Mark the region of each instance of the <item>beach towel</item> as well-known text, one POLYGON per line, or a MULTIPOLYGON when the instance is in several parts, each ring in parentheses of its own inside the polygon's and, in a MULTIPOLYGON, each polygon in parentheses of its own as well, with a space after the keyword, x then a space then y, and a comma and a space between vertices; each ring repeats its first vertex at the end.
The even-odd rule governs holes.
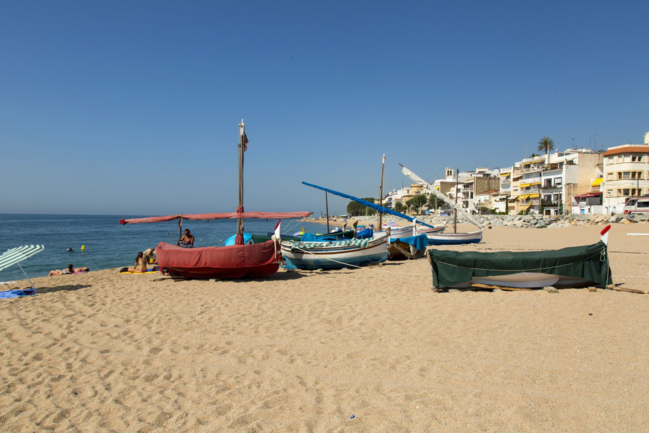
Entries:
POLYGON ((5 291, 0 292, 0 299, 17 298, 28 296, 36 296, 36 290, 29 288, 31 289, 21 289, 5 291))

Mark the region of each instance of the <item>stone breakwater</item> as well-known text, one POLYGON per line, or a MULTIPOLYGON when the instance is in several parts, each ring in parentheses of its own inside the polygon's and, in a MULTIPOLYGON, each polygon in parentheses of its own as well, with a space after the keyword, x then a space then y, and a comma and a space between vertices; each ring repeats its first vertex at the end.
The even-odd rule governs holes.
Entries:
MULTIPOLYGON (((487 227, 540 228, 555 228, 588 225, 602 225, 615 223, 624 224, 634 224, 638 223, 645 224, 649 221, 649 215, 636 214, 628 215, 623 214, 607 215, 572 214, 556 216, 544 216, 533 214, 528 215, 474 215, 473 217, 487 227)), ((423 215, 419 221, 434 225, 441 224, 452 224, 454 218, 436 216, 432 217, 423 215)), ((392 221, 403 223, 406 221, 397 218, 389 217, 383 217, 384 223, 392 221)), ((378 217, 359 217, 358 219, 364 221, 373 221, 378 220, 378 217)), ((470 224, 470 222, 461 216, 458 216, 458 224, 470 224)), ((352 226, 349 222, 348 226, 352 226)), ((353 222, 353 217, 350 222, 353 222)))

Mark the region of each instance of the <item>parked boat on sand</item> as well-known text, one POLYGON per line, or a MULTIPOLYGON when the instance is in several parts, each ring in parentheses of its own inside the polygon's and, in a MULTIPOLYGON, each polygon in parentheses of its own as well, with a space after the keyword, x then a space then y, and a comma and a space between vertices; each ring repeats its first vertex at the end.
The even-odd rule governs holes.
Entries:
POLYGON ((537 288, 549 286, 567 286, 589 284, 605 287, 613 282, 609 263, 607 247, 609 224, 600 233, 601 241, 592 245, 565 248, 557 250, 524 252, 469 252, 449 251, 430 249, 428 253, 433 279, 433 284, 436 289, 455 288, 467 288, 474 284, 515 288, 537 288))
POLYGON ((286 262, 286 268, 309 269, 337 269, 347 267, 356 267, 381 263, 387 260, 388 255, 389 236, 384 234, 368 239, 354 239, 342 241, 316 242, 307 242, 285 241, 281 242, 281 253, 286 262))
POLYGON ((279 219, 302 218, 312 214, 308 212, 274 213, 254 212, 245 212, 243 205, 243 177, 244 155, 248 141, 245 131, 245 126, 242 119, 239 130, 239 205, 236 212, 228 213, 194 214, 120 220, 120 224, 152 223, 177 220, 182 236, 182 220, 237 219, 237 232, 235 245, 222 247, 185 248, 161 241, 156 248, 156 256, 162 273, 187 278, 221 278, 262 277, 271 275, 277 272, 282 258, 280 248, 280 222, 275 228, 275 236, 271 240, 257 244, 244 242, 244 218, 279 219))

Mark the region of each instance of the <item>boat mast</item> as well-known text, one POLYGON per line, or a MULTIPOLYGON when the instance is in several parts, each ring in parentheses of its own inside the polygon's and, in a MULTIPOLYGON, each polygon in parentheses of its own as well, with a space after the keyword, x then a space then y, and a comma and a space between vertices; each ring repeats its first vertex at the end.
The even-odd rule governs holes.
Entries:
MULTIPOLYGON (((237 213, 244 213, 244 186, 243 179, 244 159, 244 155, 246 143, 245 126, 243 119, 239 125, 239 164, 239 204, 237 209, 237 213)), ((244 239, 243 235, 244 231, 244 222, 240 215, 237 221, 237 229, 235 241, 235 245, 244 245, 244 239)))
POLYGON ((422 185, 426 188, 439 199, 448 204, 460 214, 464 216, 470 222, 475 225, 482 230, 484 229, 484 225, 473 217, 473 216, 466 212, 460 207, 458 207, 454 201, 450 198, 436 189, 433 184, 430 184, 420 177, 411 171, 401 164, 399 164, 402 168, 402 173, 416 183, 422 185))
POLYGON ((325 191, 326 209, 326 222, 327 234, 330 233, 329 226, 329 221, 328 202, 328 198, 327 191, 325 191))
MULTIPOLYGON (((455 204, 457 208, 458 194, 459 174, 459 168, 457 168, 456 171, 456 178, 455 199, 455 204)), ((454 209, 454 233, 457 233, 457 211, 458 210, 454 209)))
MULTIPOLYGON (((382 201, 383 193, 384 171, 385 163, 385 154, 383 154, 382 161, 382 166, 381 179, 380 188, 379 203, 377 203, 381 206, 383 205, 382 201)), ((382 212, 379 211, 379 219, 378 230, 382 232, 382 212)))

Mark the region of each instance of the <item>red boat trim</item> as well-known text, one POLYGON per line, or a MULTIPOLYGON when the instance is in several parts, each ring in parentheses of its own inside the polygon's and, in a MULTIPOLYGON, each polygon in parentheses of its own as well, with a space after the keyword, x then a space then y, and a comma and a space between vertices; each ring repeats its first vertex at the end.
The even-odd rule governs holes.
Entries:
POLYGON ((123 225, 129 224, 148 223, 156 223, 182 219, 185 220, 204 220, 227 219, 249 218, 256 219, 290 219, 307 217, 311 215, 311 212, 287 212, 283 213, 267 212, 233 212, 231 213, 218 213, 196 214, 183 214, 167 216, 127 219, 122 219, 118 222, 123 225))

